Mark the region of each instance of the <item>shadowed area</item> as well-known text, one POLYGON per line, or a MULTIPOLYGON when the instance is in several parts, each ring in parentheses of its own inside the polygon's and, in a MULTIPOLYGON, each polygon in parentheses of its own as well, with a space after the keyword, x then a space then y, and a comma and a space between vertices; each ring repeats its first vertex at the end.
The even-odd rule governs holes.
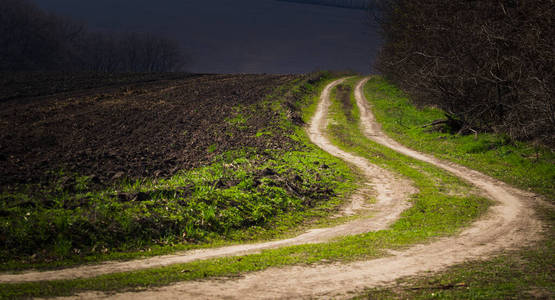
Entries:
POLYGON ((178 40, 189 55, 191 62, 187 69, 193 72, 224 73, 297 73, 308 72, 320 69, 343 70, 348 69, 364 73, 370 72, 372 62, 380 42, 374 27, 368 26, 367 11, 361 10, 303 4, 270 0, 246 0, 240 1, 222 0, 186 1, 169 0, 162 3, 143 0, 132 1, 118 0, 79 1, 63 0, 34 0, 39 6, 55 13, 68 16, 86 22, 91 28, 106 31, 150 32, 178 40))
MULTIPOLYGON (((133 178, 152 175, 172 175, 182 168, 196 167, 208 161, 215 155, 237 147, 252 147, 271 148, 275 144, 283 145, 288 143, 288 138, 255 138, 257 131, 275 117, 260 106, 256 115, 245 122, 245 130, 241 130, 223 119, 234 117, 232 108, 238 105, 248 105, 259 101, 277 85, 284 84, 293 80, 294 76, 218 75, 182 75, 180 79, 162 76, 151 82, 144 82, 141 76, 113 76, 112 86, 72 91, 68 93, 30 99, 16 99, 2 103, 0 110, 2 135, 0 146, 3 163, 0 169, 1 184, 41 181, 50 176, 49 171, 63 169, 73 172, 95 175, 102 183, 122 172, 133 178), (212 151, 205 150, 213 144, 218 146, 212 151), (228 135, 215 135, 219 132, 228 132, 228 135)), ((50 74, 44 74, 43 79, 54 87, 56 81, 48 81, 50 74)), ((76 86, 85 80, 75 76, 76 86)), ((64 82, 71 86, 72 78, 65 78, 64 82)), ((30 83, 24 87, 36 90, 35 86, 30 83)), ((40 73, 32 73, 34 78, 40 77, 40 73)), ((40 91, 40 81, 29 81, 38 85, 40 91)), ((92 85, 95 77, 89 77, 92 85)), ((19 94, 15 88, 13 94, 19 94)))

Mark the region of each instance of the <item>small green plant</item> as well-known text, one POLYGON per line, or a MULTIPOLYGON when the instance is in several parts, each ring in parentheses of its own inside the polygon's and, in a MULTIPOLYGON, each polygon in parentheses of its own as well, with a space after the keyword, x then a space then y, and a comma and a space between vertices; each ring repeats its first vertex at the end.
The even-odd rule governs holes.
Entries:
POLYGON ((233 117, 229 117, 224 120, 230 125, 242 130, 246 129, 247 127, 248 116, 245 115, 240 112, 242 111, 250 108, 240 107, 234 107, 233 117))
POLYGON ((260 137, 265 135, 268 136, 273 136, 273 132, 270 130, 260 130, 256 133, 256 137, 260 137))
POLYGON ((91 180, 91 177, 89 176, 79 176, 75 178, 75 189, 78 191, 86 191, 89 189, 89 185, 91 180))
POLYGON ((210 153, 211 153, 217 150, 218 146, 215 144, 213 144, 209 146, 206 151, 210 153))

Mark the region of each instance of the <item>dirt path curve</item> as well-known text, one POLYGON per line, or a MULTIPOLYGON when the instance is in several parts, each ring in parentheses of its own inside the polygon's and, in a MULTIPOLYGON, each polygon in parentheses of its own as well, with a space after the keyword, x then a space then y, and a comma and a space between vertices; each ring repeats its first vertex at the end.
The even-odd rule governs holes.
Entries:
MULTIPOLYGON (((185 282, 166 287, 150 289, 139 293, 132 292, 106 296, 98 293, 89 293, 78 295, 84 298, 110 297, 118 299, 143 298, 176 299, 220 299, 317 298, 343 298, 349 296, 348 292, 368 287, 389 283, 398 278, 428 271, 439 271, 451 265, 474 259, 483 258, 505 249, 518 247, 537 240, 541 229, 541 224, 535 216, 532 207, 534 195, 518 190, 481 173, 416 152, 401 145, 385 136, 376 122, 363 95, 362 88, 367 79, 360 82, 356 88, 356 99, 361 112, 362 129, 370 138, 399 152, 435 165, 452 173, 477 186, 487 196, 497 203, 489 209, 484 217, 474 223, 457 236, 442 238, 428 244, 417 245, 388 257, 372 260, 341 264, 341 263, 310 266, 292 266, 281 268, 273 268, 258 272, 249 273, 238 279, 185 282)), ((329 91, 336 81, 325 90, 311 127, 313 133, 316 124, 322 124, 329 101, 329 91)), ((321 137, 320 144, 330 144, 321 137)))
MULTIPOLYGON (((16 274, 0 274, 0 283, 11 282, 21 282, 55 280, 65 279, 88 278, 104 274, 130 271, 157 267, 225 256, 235 256, 256 253, 262 250, 295 245, 325 242, 337 237, 358 234, 385 229, 399 217, 402 211, 409 207, 408 199, 411 194, 417 192, 408 180, 397 178, 390 172, 373 165, 364 159, 342 151, 328 142, 321 133, 326 126, 323 111, 319 110, 319 122, 314 122, 308 133, 312 141, 330 153, 351 162, 361 170, 368 179, 366 186, 352 195, 350 204, 346 206, 340 214, 345 215, 353 215, 358 210, 371 210, 372 218, 360 218, 334 227, 313 229, 293 238, 259 243, 237 245, 211 249, 204 249, 131 261, 111 262, 43 272, 33 271, 16 274), (371 194, 376 197, 376 203, 371 205, 365 203, 371 194)), ((345 79, 337 81, 325 90, 325 95, 329 95, 331 88, 345 79)))

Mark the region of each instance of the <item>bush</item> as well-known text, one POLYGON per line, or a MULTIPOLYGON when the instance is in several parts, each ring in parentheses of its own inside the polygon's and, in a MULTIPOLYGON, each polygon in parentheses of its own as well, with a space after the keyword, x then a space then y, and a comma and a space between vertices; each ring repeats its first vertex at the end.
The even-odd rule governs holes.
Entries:
POLYGON ((555 102, 552 96, 553 86, 554 46, 552 17, 555 13, 553 0, 526 1, 512 0, 455 0, 449 1, 427 0, 374 0, 373 7, 382 30, 384 45, 377 61, 377 69, 393 82, 405 90, 416 104, 437 106, 444 110, 449 117, 459 120, 463 125, 460 132, 472 130, 504 133, 515 139, 534 140, 551 146, 555 145, 555 102))

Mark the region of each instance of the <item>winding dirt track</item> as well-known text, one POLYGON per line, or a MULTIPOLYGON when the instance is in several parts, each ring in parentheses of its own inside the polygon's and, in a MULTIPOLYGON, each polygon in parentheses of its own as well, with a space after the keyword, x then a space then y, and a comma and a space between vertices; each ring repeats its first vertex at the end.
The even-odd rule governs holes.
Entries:
MULTIPOLYGON (((89 293, 78 295, 85 298, 106 297, 124 299, 140 297, 145 298, 181 299, 186 298, 211 299, 218 298, 235 299, 348 297, 346 293, 359 290, 366 287, 389 283, 400 277, 414 275, 427 271, 439 271, 448 266, 473 259, 483 258, 505 249, 518 247, 532 242, 538 239, 541 226, 533 212, 534 195, 521 191, 483 174, 455 164, 442 161, 430 156, 409 149, 386 137, 376 122, 363 95, 362 88, 367 78, 357 85, 355 94, 361 113, 361 128, 367 136, 377 142, 404 154, 440 167, 473 184, 496 203, 485 216, 455 237, 442 238, 428 244, 418 245, 385 258, 342 264, 333 264, 310 266, 295 266, 268 269, 264 271, 249 273, 238 279, 185 282, 166 287, 151 289, 137 293, 132 292, 107 296, 99 293, 89 293)), ((325 126, 330 90, 342 80, 331 83, 323 92, 319 106, 310 126, 309 132, 315 143, 334 154, 354 163, 362 159, 348 154, 341 154, 325 138, 322 130, 325 126)), ((396 184, 390 181, 390 186, 396 184)))
MULTIPOLYGON (((534 195, 521 191, 473 170, 408 149, 385 136, 376 122, 361 89, 368 78, 357 83, 355 94, 361 114, 361 129, 371 139, 404 154, 440 167, 473 184, 496 203, 485 215, 457 236, 438 239, 429 244, 417 245, 388 257, 366 261, 308 266, 292 266, 249 273, 239 279, 184 282, 165 287, 151 289, 137 293, 133 292, 111 295, 93 292, 81 294, 77 298, 100 298, 104 297, 124 299, 134 298, 185 299, 196 298, 201 299, 230 298, 234 299, 348 297, 346 293, 368 287, 387 283, 404 276, 414 275, 427 271, 439 271, 448 266, 473 259, 483 258, 505 249, 517 247, 538 240, 542 225, 536 218, 533 211, 534 195)), ((314 230, 292 239, 272 242, 195 251, 179 255, 172 255, 138 261, 104 264, 59 271, 0 276, 0 282, 9 282, 39 280, 50 280, 57 278, 87 277, 107 273, 145 268, 225 255, 238 255, 286 245, 326 241, 333 237, 382 229, 391 224, 408 205, 405 200, 414 190, 406 180, 398 179, 394 175, 368 163, 365 159, 344 152, 331 144, 324 136, 327 112, 330 102, 330 90, 345 79, 341 79, 332 83, 323 91, 318 108, 308 131, 313 142, 332 154, 358 166, 372 183, 377 196, 377 206, 380 210, 373 219, 356 221, 331 228, 314 230)))
MULTIPOLYGON (((256 253, 262 250, 295 245, 325 242, 337 237, 358 234, 385 229, 399 217, 402 211, 410 206, 407 200, 410 194, 417 192, 408 180, 399 178, 390 172, 371 164, 366 160, 340 150, 324 138, 322 132, 326 125, 321 122, 314 122, 310 130, 310 137, 313 142, 330 153, 352 163, 359 168, 367 179, 366 186, 352 195, 350 203, 342 210, 341 215, 353 215, 358 210, 370 210, 373 218, 363 218, 351 221, 334 227, 313 229, 293 238, 260 243, 236 245, 212 249, 204 249, 131 261, 117 262, 109 262, 59 270, 38 272, 34 271, 17 274, 0 274, 0 282, 24 282, 84 278, 88 278, 105 274, 130 271, 157 267, 225 256, 235 256, 256 253), (366 203, 371 194, 376 197, 376 202, 370 206, 366 203)), ((333 86, 329 86, 325 92, 327 96, 333 86)), ((318 118, 323 121, 325 114, 318 118)))

